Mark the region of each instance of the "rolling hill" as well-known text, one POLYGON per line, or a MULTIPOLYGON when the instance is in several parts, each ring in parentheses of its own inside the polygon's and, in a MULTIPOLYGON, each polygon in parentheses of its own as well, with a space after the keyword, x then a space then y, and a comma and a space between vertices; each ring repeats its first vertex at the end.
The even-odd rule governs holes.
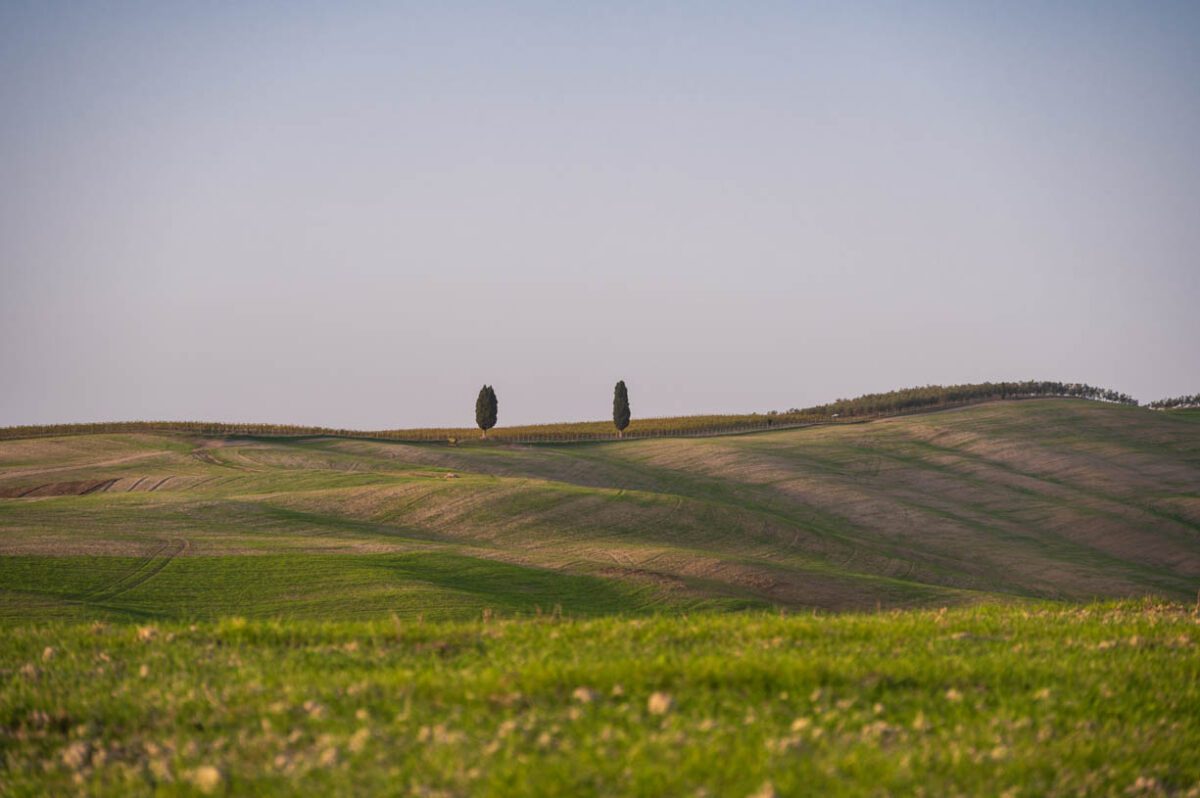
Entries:
POLYGON ((191 619, 222 616, 352 618, 388 615, 458 618, 482 613, 595 615, 744 608, 847 610, 974 603, 986 599, 1083 599, 1154 594, 1178 600, 1194 597, 1200 581, 1200 426, 1195 415, 1068 399, 1033 399, 853 424, 818 426, 734 436, 534 445, 456 446, 326 437, 219 437, 151 432, 50 437, 0 442, 0 618, 191 619))

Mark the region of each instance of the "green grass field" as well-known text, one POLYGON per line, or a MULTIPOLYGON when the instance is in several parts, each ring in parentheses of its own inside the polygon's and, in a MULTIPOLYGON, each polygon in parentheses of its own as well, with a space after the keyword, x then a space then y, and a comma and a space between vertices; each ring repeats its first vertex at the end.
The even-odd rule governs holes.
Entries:
POLYGON ((1200 572, 1200 415, 1049 398, 995 403, 895 419, 724 437, 533 445, 458 446, 333 438, 212 437, 145 432, 0 441, 0 794, 175 794, 654 795, 966 794, 1200 795, 1200 631, 1194 611, 1200 572))
POLYGON ((1200 795, 1200 628, 1195 614, 1177 604, 1129 603, 1071 607, 1036 605, 820 616, 711 613, 629 619, 420 622, 399 619, 351 622, 229 620, 194 624, 31 624, 8 630, 0 655, 0 743, 3 749, 0 789, 6 796, 170 794, 339 795, 1010 795, 1200 795))

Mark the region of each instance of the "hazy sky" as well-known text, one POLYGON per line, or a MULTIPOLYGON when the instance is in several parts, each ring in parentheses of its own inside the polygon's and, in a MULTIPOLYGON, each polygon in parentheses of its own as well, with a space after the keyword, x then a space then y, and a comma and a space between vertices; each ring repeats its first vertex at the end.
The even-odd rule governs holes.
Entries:
POLYGON ((0 18, 0 424, 155 418, 266 421, 373 427, 472 423, 475 393, 484 381, 496 386, 502 424, 608 417, 614 381, 626 379, 635 415, 779 409, 916 384, 1030 378, 1086 381, 1149 398, 1200 391, 1200 3, 646 3, 5 3, 0 18))

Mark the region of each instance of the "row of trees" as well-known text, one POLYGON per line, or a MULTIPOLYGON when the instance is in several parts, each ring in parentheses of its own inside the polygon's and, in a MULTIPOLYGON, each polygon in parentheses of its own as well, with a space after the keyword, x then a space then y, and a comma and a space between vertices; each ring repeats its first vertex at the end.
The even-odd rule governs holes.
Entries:
POLYGON ((788 415, 821 416, 867 416, 902 412, 922 408, 998 399, 1011 399, 1041 397, 1065 397, 1089 399, 1138 406, 1137 400, 1126 394, 1081 383, 1029 381, 970 384, 943 386, 933 385, 865 395, 852 399, 839 399, 831 403, 803 409, 793 408, 788 411, 788 415))
POLYGON ((1200 408, 1200 393, 1187 395, 1156 400, 1147 404, 1147 407, 1154 409, 1200 408))
MULTIPOLYGON (((498 399, 492 386, 485 384, 480 390, 476 400, 475 411, 476 424, 481 431, 481 437, 486 440, 488 431, 494 427, 498 419, 498 399)), ((616 383, 614 388, 613 411, 613 424, 621 438, 631 419, 631 412, 626 384, 621 380, 616 383)))

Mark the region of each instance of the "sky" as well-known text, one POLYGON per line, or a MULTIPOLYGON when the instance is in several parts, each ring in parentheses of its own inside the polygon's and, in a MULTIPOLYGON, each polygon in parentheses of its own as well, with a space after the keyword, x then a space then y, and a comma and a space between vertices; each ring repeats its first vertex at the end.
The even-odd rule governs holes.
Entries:
POLYGON ((627 381, 634 416, 779 410, 912 385, 1030 378, 1088 382, 1149 400, 1200 390, 1200 5, 1194 2, 380 3, 51 3, 0 2, 0 425, 140 419, 275 422, 370 428, 471 424, 478 387, 494 385, 503 424, 608 418, 616 379, 627 381))

